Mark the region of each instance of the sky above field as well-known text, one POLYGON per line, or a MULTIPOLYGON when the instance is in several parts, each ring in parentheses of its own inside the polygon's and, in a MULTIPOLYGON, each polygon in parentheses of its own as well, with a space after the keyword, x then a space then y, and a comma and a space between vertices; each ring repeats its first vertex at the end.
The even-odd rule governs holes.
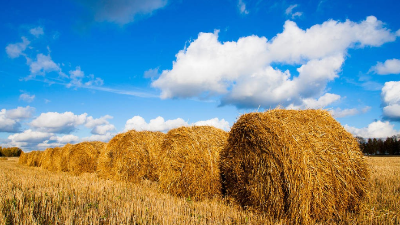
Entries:
POLYGON ((261 0, 142 0, 21 1, 17 0, 0 2, 0 46, 2 50, 0 60, 0 146, 17 146, 27 151, 92 140, 108 141, 116 134, 130 129, 168 132, 172 128, 191 125, 212 125, 228 131, 241 114, 266 110, 278 107, 292 109, 322 108, 328 110, 350 132, 357 136, 382 138, 400 134, 400 21, 398 15, 400 0, 367 0, 361 1, 333 0, 283 1, 261 0))

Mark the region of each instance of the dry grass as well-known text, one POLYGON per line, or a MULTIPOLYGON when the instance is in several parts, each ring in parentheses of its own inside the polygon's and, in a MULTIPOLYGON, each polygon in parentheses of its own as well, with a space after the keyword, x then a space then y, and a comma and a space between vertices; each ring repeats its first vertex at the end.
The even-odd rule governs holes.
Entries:
POLYGON ((167 134, 163 146, 164 153, 161 158, 162 164, 161 163, 160 185, 161 189, 166 192, 181 197, 188 197, 196 200, 210 198, 221 195, 221 185, 219 167, 219 154, 225 145, 228 135, 225 131, 209 126, 194 126, 190 127, 183 127, 170 130, 167 134))
POLYGON ((139 132, 132 130, 127 132, 116 135, 107 145, 104 151, 100 156, 99 159, 97 172, 99 177, 124 181, 139 182, 144 179, 147 179, 153 181, 157 181, 159 177, 159 156, 161 152, 161 145, 166 134, 159 132, 155 132, 145 131, 139 132))
POLYGON ((4 161, 9 159, 6 157, 0 157, 0 160, 3 160, 4 161))
POLYGON ((221 154, 221 172, 227 196, 232 197, 242 205, 264 212, 277 219, 284 218, 294 224, 314 223, 316 221, 326 221, 332 219, 339 221, 346 212, 359 212, 359 206, 365 196, 368 176, 367 166, 355 138, 342 127, 326 110, 286 110, 276 109, 261 113, 251 113, 242 115, 232 128, 229 137, 227 146, 221 154))

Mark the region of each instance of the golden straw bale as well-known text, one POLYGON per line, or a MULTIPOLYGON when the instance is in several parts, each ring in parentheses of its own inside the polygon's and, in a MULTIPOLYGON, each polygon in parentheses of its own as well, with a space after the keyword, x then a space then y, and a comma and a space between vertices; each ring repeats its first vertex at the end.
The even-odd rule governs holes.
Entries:
POLYGON ((27 163, 26 165, 33 167, 40 167, 42 162, 42 156, 43 152, 41 151, 33 151, 27 154, 28 155, 27 159, 27 163))
POLYGON ((286 218, 294 224, 305 224, 327 220, 332 218, 337 219, 347 211, 357 212, 365 195, 369 174, 366 163, 355 138, 348 132, 325 110, 289 110, 275 109, 261 113, 251 113, 242 115, 232 128, 229 135, 227 147, 221 152, 220 170, 223 183, 223 192, 237 200, 241 205, 265 212, 276 218, 286 218))
POLYGON ((60 159, 58 167, 57 165, 58 171, 64 172, 68 172, 68 154, 70 150, 74 145, 69 143, 68 143, 60 149, 60 159))
POLYGON ((22 152, 20 156, 19 157, 18 163, 24 165, 28 164, 27 163, 28 154, 23 152, 22 152))
POLYGON ((98 157, 103 148, 105 147, 106 143, 98 141, 93 141, 91 142, 84 142, 76 144, 64 149, 64 154, 66 162, 67 171, 75 175, 79 175, 83 173, 92 173, 96 172, 97 167, 97 163, 98 157))
POLYGON ((97 172, 99 176, 104 178, 128 181, 133 182, 138 182, 143 179, 149 179, 147 180, 157 181, 159 176, 159 156, 162 149, 161 146, 165 136, 165 134, 161 132, 142 131, 138 132, 134 130, 130 130, 130 131, 116 135, 114 138, 109 141, 104 151, 99 158, 98 168, 97 172))
POLYGON ((60 171, 61 159, 62 148, 60 147, 57 147, 53 148, 47 148, 43 153, 42 159, 42 163, 41 167, 44 169, 51 171, 60 171))
POLYGON ((221 195, 221 185, 219 169, 219 154, 226 144, 228 133, 220 129, 209 126, 194 126, 190 127, 181 127, 169 131, 163 144, 163 152, 161 170, 159 183, 161 190, 180 197, 189 197, 196 200, 201 200, 206 198, 210 198, 221 195))

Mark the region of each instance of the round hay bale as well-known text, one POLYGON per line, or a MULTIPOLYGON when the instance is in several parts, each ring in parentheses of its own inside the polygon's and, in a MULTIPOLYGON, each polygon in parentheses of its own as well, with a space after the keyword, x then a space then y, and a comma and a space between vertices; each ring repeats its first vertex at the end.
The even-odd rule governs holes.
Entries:
POLYGON ((18 163, 24 165, 28 164, 27 163, 28 154, 23 152, 22 152, 20 156, 19 155, 18 163))
POLYGON ((103 148, 105 147, 106 143, 98 141, 91 142, 84 142, 76 144, 64 149, 65 153, 64 154, 66 157, 67 171, 75 175, 79 175, 83 173, 92 173, 96 172, 97 167, 97 163, 98 157, 103 148))
POLYGON ((43 152, 41 151, 33 151, 27 154, 28 155, 27 159, 27 163, 26 165, 33 167, 40 167, 42 162, 42 156, 43 152))
POLYGON ((47 148, 43 153, 42 159, 42 163, 41 167, 44 169, 51 171, 60 171, 61 158, 62 148, 60 147, 57 147, 53 148, 47 148))
POLYGON ((57 164, 58 171, 64 172, 68 172, 68 154, 70 150, 74 145, 69 143, 68 143, 60 149, 60 160, 58 166, 57 164))
POLYGON ((98 169, 97 173, 101 177, 109 179, 113 179, 134 182, 138 182, 141 180, 146 179, 154 181, 157 181, 159 176, 159 156, 162 149, 161 146, 165 136, 165 134, 161 132, 142 131, 138 132, 134 130, 130 130, 130 131, 116 135, 114 138, 109 141, 104 151, 99 158, 98 169))
POLYGON ((325 110, 288 110, 276 109, 261 113, 250 113, 241 116, 231 129, 227 146, 221 153, 221 162, 220 166, 224 192, 235 199, 243 206, 247 206, 267 213, 276 218, 285 218, 294 223, 308 224, 312 221, 326 220, 330 218, 338 218, 347 211, 358 211, 361 202, 366 194, 367 180, 369 173, 356 139, 348 132, 325 110))
POLYGON ((220 196, 221 192, 221 186, 219 168, 219 154, 226 144, 228 133, 220 129, 210 126, 193 126, 191 127, 182 127, 171 130, 167 133, 163 146, 163 152, 161 170, 159 182, 161 190, 180 197, 190 197, 191 199, 200 200, 207 198, 211 198, 215 196, 220 196))

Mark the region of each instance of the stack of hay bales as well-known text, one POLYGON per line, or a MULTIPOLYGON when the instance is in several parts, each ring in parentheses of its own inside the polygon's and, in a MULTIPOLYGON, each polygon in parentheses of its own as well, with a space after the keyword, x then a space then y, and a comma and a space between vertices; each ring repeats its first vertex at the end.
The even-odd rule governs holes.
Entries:
POLYGON ((116 135, 113 139, 110 140, 99 159, 98 168, 97 172, 99 176, 104 178, 134 182, 138 182, 143 179, 149 179, 147 180, 157 181, 159 176, 159 157, 161 150, 161 146, 163 142, 165 134, 160 132, 143 131, 139 132, 131 129, 130 131, 116 135))
POLYGON ((224 192, 235 199, 243 206, 248 206, 254 209, 262 211, 276 218, 284 218, 295 224, 307 224, 316 221, 322 221, 332 218, 338 218, 348 211, 357 211, 363 198, 366 194, 367 180, 369 175, 365 161, 355 138, 342 127, 326 110, 286 110, 276 109, 261 113, 251 113, 242 115, 232 127, 226 148, 222 151, 220 166, 224 192))
POLYGON ((106 144, 102 142, 96 141, 91 142, 84 142, 73 145, 68 146, 63 149, 63 153, 64 159, 66 163, 66 169, 64 164, 64 168, 69 172, 75 175, 79 175, 83 173, 92 173, 96 172, 97 166, 98 156, 103 150, 106 144))
POLYGON ((42 156, 43 152, 41 151, 33 151, 29 153, 28 152, 27 161, 26 165, 28 166, 35 167, 40 167, 42 163, 42 156))
POLYGON ((28 154, 23 152, 22 152, 20 156, 19 157, 18 163, 24 165, 28 164, 27 163, 28 154))
POLYGON ((161 159, 162 161, 159 183, 161 190, 180 197, 189 197, 196 200, 201 200, 206 198, 210 198, 221 195, 221 185, 219 169, 219 156, 220 152, 224 147, 227 141, 228 133, 220 129, 209 126, 193 126, 191 127, 182 127, 171 130, 167 133, 165 140, 162 147, 164 152, 161 159))
POLYGON ((44 169, 51 171, 59 171, 61 170, 60 166, 61 164, 61 160, 62 148, 60 147, 56 147, 54 148, 47 148, 43 153, 42 159, 42 163, 41 167, 44 169))

